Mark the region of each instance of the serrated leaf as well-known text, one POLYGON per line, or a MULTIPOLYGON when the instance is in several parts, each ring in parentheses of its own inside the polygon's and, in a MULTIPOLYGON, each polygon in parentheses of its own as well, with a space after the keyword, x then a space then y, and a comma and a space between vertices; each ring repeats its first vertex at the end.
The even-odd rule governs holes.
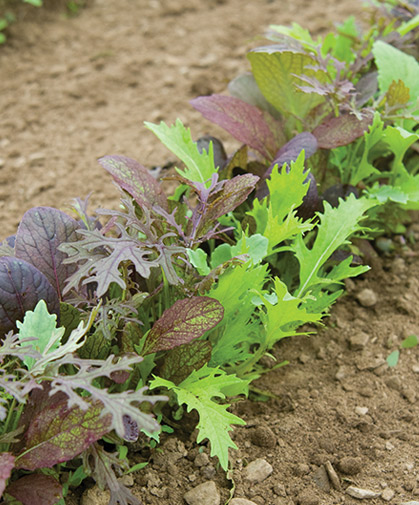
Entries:
POLYGON ((224 399, 226 394, 233 389, 236 394, 247 394, 248 382, 243 380, 232 374, 228 375, 222 370, 205 366, 199 370, 192 372, 190 376, 177 386, 171 382, 157 377, 151 383, 151 388, 164 387, 176 393, 179 405, 186 404, 188 412, 195 409, 199 415, 199 422, 197 428, 199 432, 197 439, 198 444, 207 437, 211 444, 211 456, 217 456, 220 462, 221 467, 226 471, 228 467, 228 449, 237 447, 228 434, 232 429, 232 424, 245 425, 245 421, 227 411, 228 405, 224 405, 212 400, 213 398, 224 399))
MULTIPOLYGON (((316 285, 320 283, 327 284, 333 281, 329 280, 326 274, 320 274, 321 269, 326 262, 337 249, 348 242, 349 237, 357 231, 362 230, 361 220, 365 218, 365 212, 369 209, 377 205, 377 201, 364 198, 357 199, 354 194, 350 194, 346 200, 340 200, 339 207, 333 208, 326 202, 324 202, 324 214, 318 214, 319 218, 318 231, 315 241, 311 249, 307 247, 302 236, 298 236, 293 243, 290 248, 295 254, 300 264, 300 285, 296 292, 296 297, 301 297, 316 285)), ((346 277, 350 277, 353 273, 348 266, 346 277)))
POLYGON ((42 474, 30 474, 22 477, 12 483, 7 487, 7 492, 24 505, 55 505, 62 497, 62 486, 56 479, 51 476, 42 474))
MULTIPOLYGON (((393 81, 401 80, 409 90, 410 97, 416 100, 419 95, 419 64, 415 58, 381 40, 379 40, 374 43, 372 50, 378 70, 378 82, 381 93, 387 93, 393 81)), ((410 108, 414 114, 418 111, 417 103, 413 102, 410 108)))
POLYGON ((35 267, 24 260, 12 257, 0 257, 0 336, 8 332, 8 331, 16 328, 16 321, 23 320, 26 311, 34 309, 40 299, 45 300, 49 312, 59 315, 59 299, 56 291, 51 285, 46 276, 35 267))
POLYGON ((2 496, 6 486, 6 482, 10 476, 12 471, 14 467, 15 456, 10 453, 4 452, 0 454, 0 499, 2 496))
POLYGON ((192 297, 176 301, 170 308, 166 309, 160 319, 156 321, 146 338, 143 349, 143 354, 149 354, 164 350, 168 350, 191 341, 202 336, 205 332, 211 329, 215 326, 222 320, 224 311, 222 306, 217 300, 207 297, 192 297))
POLYGON ((101 402, 92 402, 86 398, 86 402, 90 406, 85 410, 81 410, 78 406, 69 408, 66 398, 56 402, 52 396, 49 404, 44 406, 41 412, 31 420, 26 435, 26 443, 23 453, 17 457, 16 467, 28 470, 34 470, 38 468, 49 467, 72 459, 82 452, 111 429, 111 415, 103 416, 101 402))
POLYGON ((365 111, 361 120, 354 115, 347 113, 339 116, 326 119, 323 123, 316 127, 312 134, 317 138, 319 147, 325 149, 332 149, 349 144, 364 134, 372 123, 373 119, 373 114, 369 111, 365 111))
POLYGON ((413 335, 410 335, 403 340, 401 344, 401 348, 405 349, 412 348, 418 345, 419 343, 418 337, 416 335, 412 334, 413 335))
POLYGON ((305 94, 296 87, 302 83, 298 76, 303 75, 325 81, 324 73, 306 68, 316 64, 315 60, 308 54, 284 49, 279 46, 272 45, 255 49, 248 54, 252 67, 252 71, 259 88, 267 100, 284 116, 291 115, 297 118, 304 118, 311 109, 323 102, 324 98, 314 94, 305 94))
POLYGON ((193 107, 201 113, 205 118, 222 127, 235 138, 258 152, 265 158, 270 161, 279 147, 278 138, 282 136, 276 132, 281 132, 282 125, 271 117, 270 114, 237 98, 223 95, 212 95, 210 96, 199 97, 190 101, 193 107))
POLYGON ((76 231, 80 226, 75 220, 60 210, 48 207, 35 207, 25 213, 19 225, 16 237, 15 248, 15 256, 33 265, 45 275, 57 292, 61 301, 65 281, 76 269, 75 265, 65 264, 64 260, 68 255, 57 248, 64 242, 72 242, 78 239, 76 231))
MULTIPOLYGON (((46 304, 44 300, 40 300, 33 311, 26 311, 23 322, 17 321, 18 332, 20 340, 32 338, 37 339, 25 344, 32 347, 42 354, 54 350, 58 348, 65 331, 65 327, 57 328, 57 316, 54 314, 49 314, 46 304)), ((23 360, 29 371, 37 361, 31 357, 27 357, 23 360)))
POLYGON ((207 188, 210 186, 212 177, 217 171, 214 165, 213 150, 211 143, 208 152, 204 150, 200 152, 196 144, 192 139, 190 129, 184 127, 181 121, 177 119, 175 124, 169 127, 163 122, 157 125, 145 121, 145 126, 152 131, 167 148, 181 160, 186 166, 185 170, 176 169, 178 173, 190 181, 204 183, 207 188))
POLYGON ((97 161, 111 174, 115 181, 120 187, 131 195, 141 208, 147 207, 152 208, 155 204, 166 210, 168 209, 168 201, 161 186, 145 167, 136 161, 127 157, 118 155, 104 156, 97 161))
POLYGON ((181 345, 169 351, 165 354, 163 362, 159 370, 159 376, 172 382, 177 385, 187 378, 193 371, 201 368, 210 361, 212 348, 210 342, 203 340, 196 340, 189 343, 181 345))

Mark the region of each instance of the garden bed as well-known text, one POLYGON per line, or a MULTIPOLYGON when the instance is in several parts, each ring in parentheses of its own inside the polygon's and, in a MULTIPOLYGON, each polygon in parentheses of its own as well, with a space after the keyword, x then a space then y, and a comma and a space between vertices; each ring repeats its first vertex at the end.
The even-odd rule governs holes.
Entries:
MULTIPOLYGON (((200 2, 160 1, 124 2, 97 0, 76 18, 64 18, 59 11, 40 11, 35 22, 28 17, 12 27, 8 45, 0 50, 0 66, 4 75, 0 87, 3 120, 0 126, 0 211, 4 237, 14 232, 23 212, 34 206, 47 205, 65 209, 72 198, 92 191, 91 206, 115 207, 119 195, 96 160, 101 155, 116 153, 136 158, 149 167, 170 162, 167 152, 141 124, 145 121, 173 123, 177 116, 192 127, 194 137, 209 132, 227 140, 227 134, 205 122, 187 102, 198 95, 223 92, 229 80, 246 69, 245 50, 256 45, 253 38, 273 22, 284 24, 296 21, 315 32, 322 32, 354 11, 353 2, 323 2, 321 9, 313 2, 296 2, 285 7, 274 2, 244 2, 240 0, 200 2)), ((250 400, 239 401, 232 410, 248 423, 234 429, 233 439, 239 448, 231 452, 232 480, 228 480, 205 446, 203 454, 195 443, 194 418, 184 417, 172 435, 164 436, 160 448, 152 450, 139 446, 130 453, 132 463, 150 462, 144 469, 125 478, 127 487, 146 504, 182 505, 186 493, 202 483, 215 482, 206 494, 216 505, 218 492, 225 503, 235 482, 234 496, 265 505, 359 503, 344 491, 350 485, 377 493, 366 501, 373 504, 419 501, 419 473, 417 454, 419 446, 418 349, 403 350, 397 367, 389 369, 385 359, 408 335, 419 334, 419 313, 417 307, 419 264, 417 246, 400 243, 394 240, 395 251, 374 260, 374 270, 347 284, 348 294, 335 307, 320 334, 283 341, 273 351, 279 361, 288 360, 291 364, 260 378, 250 400), (262 458, 270 475, 249 480, 248 464, 262 458), (341 488, 336 489, 325 476, 328 461, 337 473, 341 488)), ((90 492, 80 488, 67 498, 68 503, 99 505, 101 493, 94 486, 90 492)), ((414 223, 408 230, 409 236, 419 241, 419 229, 414 223)), ((229 152, 238 145, 228 139, 225 144, 229 152)))

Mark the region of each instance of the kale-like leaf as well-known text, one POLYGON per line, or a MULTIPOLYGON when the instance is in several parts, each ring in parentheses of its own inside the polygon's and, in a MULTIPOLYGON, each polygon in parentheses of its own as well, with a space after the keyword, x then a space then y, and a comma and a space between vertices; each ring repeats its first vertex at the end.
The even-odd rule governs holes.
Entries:
POLYGON ((59 299, 56 291, 52 286, 45 275, 34 266, 24 260, 12 257, 0 257, 0 336, 15 328, 17 320, 22 320, 26 311, 34 309, 40 299, 44 299, 50 312, 59 315, 59 299))
POLYGON ((149 354, 164 350, 168 350, 191 341, 200 337, 207 331, 213 328, 222 320, 224 311, 222 306, 217 300, 207 297, 197 296, 176 301, 170 308, 166 309, 162 316, 156 321, 147 336, 142 350, 143 354, 149 354))
POLYGON ((15 248, 15 256, 32 264, 45 275, 51 284, 56 290, 59 298, 61 299, 65 281, 76 269, 75 265, 65 264, 64 259, 68 256, 57 247, 64 242, 71 242, 77 240, 76 230, 81 227, 74 219, 58 209, 47 207, 35 207, 25 213, 19 225, 16 237, 15 248))

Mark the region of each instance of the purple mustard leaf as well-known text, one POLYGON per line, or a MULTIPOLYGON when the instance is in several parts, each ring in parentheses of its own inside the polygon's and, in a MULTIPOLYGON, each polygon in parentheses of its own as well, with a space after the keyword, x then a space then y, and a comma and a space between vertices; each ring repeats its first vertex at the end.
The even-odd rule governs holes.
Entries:
POLYGON ((10 453, 4 452, 0 454, 0 499, 5 489, 7 479, 9 478, 14 467, 15 456, 10 453))
POLYGON ((329 117, 313 130, 313 134, 317 139, 319 148, 328 149, 332 149, 341 146, 348 145, 361 136, 366 132, 373 121, 373 113, 369 110, 364 110, 362 113, 362 119, 358 119, 355 115, 347 113, 341 115, 337 117, 329 117))
POLYGON ((16 237, 15 248, 15 256, 33 265, 45 275, 51 284, 56 290, 59 298, 62 299, 62 292, 65 280, 75 271, 76 266, 63 263, 67 255, 57 248, 62 242, 72 242, 78 239, 76 232, 80 227, 77 221, 58 209, 47 207, 35 207, 25 213, 19 225, 16 237))
POLYGON ((275 155, 274 159, 265 175, 267 178, 271 173, 273 168, 276 164, 280 169, 284 163, 290 164, 291 161, 296 161, 302 150, 304 149, 305 153, 305 159, 307 159, 317 151, 318 145, 316 137, 312 134, 308 132, 302 132, 294 137, 282 147, 279 150, 275 155))
POLYGON ((125 430, 124 439, 125 440, 129 442, 133 442, 137 440, 139 435, 139 431, 138 424, 128 415, 124 415, 123 417, 123 421, 125 430))
POLYGON ((179 384, 190 375, 192 371, 197 370, 209 362, 211 355, 212 347, 210 342, 205 340, 196 340, 176 347, 165 353, 162 364, 159 368, 159 376, 175 383, 179 384))
POLYGON ((36 416, 32 417, 25 435, 26 443, 23 452, 16 459, 16 467, 28 470, 34 470, 38 468, 51 467, 56 464, 64 462, 72 459, 81 453, 89 446, 111 430, 111 415, 103 415, 101 402, 93 401, 86 398, 85 402, 89 405, 86 410, 82 410, 78 407, 69 407, 65 398, 57 401, 57 397, 52 397, 49 402, 36 416))
POLYGON ((97 161, 110 173, 118 185, 124 190, 131 195, 142 209, 146 207, 150 208, 156 204, 167 210, 168 208, 168 201, 166 196, 160 185, 145 167, 136 161, 127 157, 118 155, 103 156, 97 161))
POLYGON ((50 314, 54 313, 59 315, 60 311, 59 299, 56 291, 52 286, 45 275, 34 266, 24 260, 13 257, 0 257, 0 336, 16 328, 16 320, 22 321, 26 311, 34 309, 39 300, 43 299, 46 303, 50 314))
POLYGON ((42 474, 30 474, 22 477, 10 484, 7 489, 7 493, 11 495, 24 505, 55 505, 62 496, 62 486, 56 479, 51 476, 42 474))
POLYGON ((217 300, 203 296, 197 296, 176 301, 170 308, 165 310, 163 314, 155 323, 146 338, 143 349, 143 354, 149 354, 164 350, 168 350, 189 342, 200 337, 207 331, 216 326, 223 318, 224 310, 222 306, 217 300))
POLYGON ((365 104, 375 95, 378 90, 378 71, 372 71, 365 74, 361 77, 355 86, 356 96, 356 106, 361 107, 365 104))
POLYGON ((270 160, 278 149, 279 145, 278 140, 281 136, 282 132, 282 125, 271 116, 268 112, 264 111, 237 98, 221 95, 213 95, 209 96, 196 98, 190 101, 193 107, 199 111, 205 118, 220 126, 230 133, 233 137, 260 153, 266 159, 270 160))

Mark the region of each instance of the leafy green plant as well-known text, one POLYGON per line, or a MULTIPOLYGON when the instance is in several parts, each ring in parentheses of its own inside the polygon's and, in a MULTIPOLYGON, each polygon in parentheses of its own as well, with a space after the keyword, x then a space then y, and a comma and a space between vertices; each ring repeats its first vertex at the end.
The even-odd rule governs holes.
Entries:
POLYGON ((386 360, 389 367, 395 367, 399 361, 400 355, 400 350, 403 349, 409 349, 415 347, 419 344, 419 340, 416 335, 412 334, 407 337, 402 341, 400 345, 400 349, 395 350, 387 356, 386 360))

